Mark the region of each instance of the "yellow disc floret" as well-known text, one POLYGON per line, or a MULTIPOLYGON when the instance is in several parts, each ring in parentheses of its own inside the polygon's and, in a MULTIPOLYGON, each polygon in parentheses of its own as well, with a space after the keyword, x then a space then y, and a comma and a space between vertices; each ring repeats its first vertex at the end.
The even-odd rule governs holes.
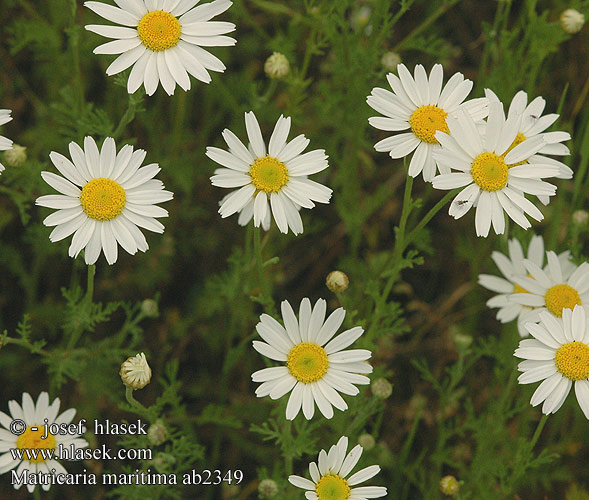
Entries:
MULTIPOLYGON (((518 133, 512 144, 510 146, 501 157, 503 158, 513 149, 517 146, 522 143, 526 140, 526 136, 522 133, 518 133)), ((514 164, 509 164, 508 166, 509 168, 527 163, 527 159, 514 164)))
POLYGON ((474 160, 471 167, 471 172, 474 182, 483 190, 491 192, 499 190, 506 186, 508 178, 508 169, 502 157, 494 153, 490 153, 486 152, 478 155, 474 160))
POLYGON ((552 287, 547 290, 545 297, 546 307, 552 314, 558 317, 562 317, 562 310, 566 308, 573 310, 576 305, 581 305, 581 300, 578 291, 566 284, 561 284, 552 287))
POLYGON ((177 45, 180 39, 181 33, 181 26, 179 20, 170 13, 159 10, 146 13, 139 22, 137 29, 138 35, 142 43, 149 49, 157 52, 167 50, 177 45))
POLYGON ((571 342, 561 346, 556 352, 555 359, 555 363, 558 370, 562 375, 574 381, 589 379, 589 346, 581 342, 571 342))
POLYGON ((51 433, 47 433, 47 437, 42 439, 45 433, 45 427, 41 425, 34 427, 35 430, 30 426, 18 437, 16 445, 18 449, 33 450, 39 450, 38 452, 23 452, 23 459, 33 463, 45 462, 46 459, 40 450, 44 449, 50 450, 56 448, 56 442, 55 438, 51 433))
POLYGON ((319 500, 345 500, 349 498, 351 491, 347 481, 338 475, 335 474, 323 475, 316 485, 315 490, 319 500))
POLYGON ((258 191, 263 191, 267 193, 278 192, 287 183, 289 178, 287 169, 284 163, 273 157, 268 155, 262 158, 258 158, 251 167, 249 172, 253 184, 258 191))
POLYGON ((291 375, 301 382, 306 383, 314 383, 321 379, 327 371, 328 367, 328 358, 324 349, 317 344, 305 342, 297 345, 290 350, 287 359, 287 366, 291 375))
POLYGON ((80 196, 80 200, 83 210, 89 217, 99 221, 105 221, 113 219, 122 213, 126 202, 126 195, 124 189, 116 182, 110 179, 102 178, 97 178, 88 182, 82 189, 80 196))
POLYGON ((426 105, 420 107, 413 112, 409 120, 412 131, 421 141, 432 144, 438 144, 435 134, 438 130, 445 133, 449 133, 449 129, 446 123, 446 119, 448 113, 434 105, 426 105))

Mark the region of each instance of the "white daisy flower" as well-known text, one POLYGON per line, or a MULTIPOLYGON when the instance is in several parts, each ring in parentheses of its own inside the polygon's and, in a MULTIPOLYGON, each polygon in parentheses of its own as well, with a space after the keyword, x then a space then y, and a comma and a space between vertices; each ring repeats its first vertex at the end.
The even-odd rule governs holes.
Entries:
MULTIPOLYGON (((37 400, 36 404, 28 393, 23 393, 22 400, 22 406, 13 400, 8 402, 10 415, 0 411, 0 442, 0 463, 0 475, 16 468, 16 475, 21 476, 24 470, 28 469, 28 474, 48 474, 53 471, 57 474, 67 474, 65 468, 56 460, 60 445, 69 451, 71 444, 75 449, 88 447, 87 441, 78 434, 51 434, 47 426, 47 435, 44 439, 46 429, 45 424, 52 425, 70 424, 76 413, 76 409, 69 409, 58 415, 61 400, 57 398, 49 405, 48 392, 41 392, 37 400), (22 420, 27 427, 22 434, 16 435, 11 430, 11 424, 17 420, 22 420), (39 450, 35 452, 23 452, 23 459, 15 460, 10 449, 39 450), (53 454, 52 458, 48 457, 53 454)), ((42 489, 46 491, 50 489, 50 484, 41 484, 42 489)), ((28 491, 33 492, 35 484, 27 484, 28 491)), ((23 483, 15 483, 14 488, 19 489, 23 483)))
MULTIPOLYGON (((570 133, 561 131, 545 132, 558 118, 558 114, 549 114, 542 116, 546 102, 541 96, 536 97, 527 105, 527 93, 521 89, 512 100, 508 112, 508 118, 517 115, 521 116, 521 123, 517 135, 508 152, 523 141, 540 136, 546 144, 537 153, 522 161, 517 164, 550 164, 557 165, 561 171, 554 178, 569 179, 573 177, 573 171, 565 163, 541 155, 550 155, 563 156, 571 154, 568 147, 561 143, 571 139, 570 133)), ((500 101, 493 92, 487 89, 486 93, 489 100, 500 101)), ((549 201, 549 195, 538 195, 539 200, 546 206, 549 201)))
POLYGON ((387 487, 377 486, 353 487, 370 479, 380 472, 380 467, 376 465, 369 466, 353 474, 346 479, 358 462, 363 452, 362 445, 357 445, 346 455, 348 444, 348 438, 344 436, 339 439, 338 443, 330 448, 329 453, 321 450, 318 457, 318 462, 310 462, 309 467, 311 480, 295 475, 290 475, 288 479, 290 483, 299 488, 306 490, 305 498, 309 500, 364 500, 383 497, 387 494, 387 487))
POLYGON ((521 341, 514 355, 525 360, 518 364, 518 370, 524 372, 518 377, 519 384, 527 384, 542 381, 531 398, 532 407, 543 402, 542 412, 546 414, 555 413, 563 404, 574 382, 575 393, 579 404, 587 419, 589 419, 589 322, 586 311, 581 306, 575 306, 574 310, 566 309, 562 312, 562 318, 557 318, 545 311, 540 313, 541 324, 527 323, 526 327, 534 339, 526 339, 521 341))
POLYGON ((83 149, 73 141, 68 146, 73 161, 56 152, 51 152, 50 159, 63 177, 50 172, 42 172, 43 179, 61 194, 42 196, 35 201, 37 205, 59 210, 44 219, 45 226, 56 226, 49 237, 52 242, 60 241, 75 232, 69 250, 69 256, 75 258, 84 248, 86 264, 95 264, 102 250, 109 264, 115 264, 118 254, 117 243, 132 256, 139 250, 145 252, 149 247, 139 227, 162 234, 165 227, 155 218, 168 216, 168 211, 154 204, 171 200, 174 194, 165 190, 162 182, 152 178, 162 169, 155 163, 140 167, 147 153, 140 149, 134 151, 132 146, 126 145, 116 154, 115 140, 106 137, 100 151, 92 137, 85 137, 83 149))
MULTIPOLYGON (((7 109, 0 109, 0 126, 5 124, 12 120, 11 114, 11 110, 7 109)), ((11 150, 13 146, 13 141, 3 136, 0 136, 0 151, 4 151, 11 150)), ((6 169, 0 162, 0 173, 6 169)))
MULTIPOLYGON (((478 281, 480 285, 499 294, 488 300, 486 304, 491 308, 499 308, 496 317, 502 323, 510 322, 517 318, 517 327, 521 337, 527 337, 528 333, 524 326, 526 322, 538 322, 539 318, 537 309, 514 302, 510 298, 513 293, 526 293, 528 292, 514 281, 514 276, 526 276, 527 271, 523 262, 525 258, 521 243, 515 238, 508 241, 509 257, 495 250, 491 256, 504 278, 492 275, 484 274, 479 275, 478 281)), ((544 242, 542 236, 534 235, 531 240, 528 247, 528 259, 540 268, 544 267, 544 242)), ((571 256, 569 251, 565 251, 558 256, 559 261, 564 273, 568 276, 577 268, 570 260, 571 256)))
MULTIPOLYGON (((454 74, 442 90, 443 68, 440 64, 434 65, 428 78, 423 65, 416 65, 413 78, 404 64, 399 64, 397 68, 399 77, 390 72, 387 76, 388 82, 394 92, 375 87, 367 98, 367 102, 371 107, 386 116, 369 118, 369 124, 380 130, 397 132, 409 129, 412 131, 387 137, 374 145, 377 152, 388 152, 392 159, 401 158, 414 151, 409 167, 409 176, 416 177, 422 172, 425 181, 430 182, 436 173, 436 164, 431 154, 440 147, 436 135, 437 131, 449 132, 446 118, 460 109, 464 110, 476 121, 483 119, 487 114, 487 98, 481 98, 464 102, 474 84, 460 73, 454 74)), ((450 173, 443 165, 438 165, 441 173, 450 173)))
POLYGON ((331 340, 343 322, 345 315, 344 308, 337 309, 325 321, 326 303, 325 299, 319 299, 313 308, 308 298, 304 298, 300 305, 298 321, 292 308, 286 299, 281 305, 284 327, 268 314, 262 314, 256 329, 265 342, 253 341, 253 347, 264 356, 277 361, 286 362, 285 366, 266 368, 252 374, 252 381, 262 383, 256 390, 256 396, 261 397, 268 396, 272 399, 278 399, 292 390, 286 409, 286 419, 293 420, 302 408, 305 418, 310 419, 314 416, 314 403, 328 420, 334 416, 332 405, 343 412, 348 406, 338 392, 354 396, 360 392, 353 384, 368 385, 370 380, 364 374, 372 373, 372 367, 365 361, 371 357, 371 352, 363 349, 344 350, 362 335, 364 330, 359 326, 345 331, 331 340))
POLYGON ((186 92, 191 86, 189 74, 207 84, 212 80, 207 70, 223 72, 226 66, 216 57, 201 47, 233 46, 237 40, 223 35, 235 30, 234 23, 209 21, 214 17, 226 11, 233 3, 229 0, 219 0, 195 6, 200 0, 114 0, 118 7, 95 1, 88 1, 83 4, 102 17, 123 26, 86 25, 85 29, 114 40, 94 48, 94 54, 121 54, 106 70, 107 75, 113 75, 133 66, 127 83, 128 93, 134 93, 143 84, 148 95, 153 95, 160 82, 168 95, 173 95, 177 83, 186 92))
POLYGON ((213 147, 207 147, 206 155, 211 159, 225 168, 216 169, 211 179, 212 185, 225 188, 239 188, 223 198, 219 211, 223 219, 240 212, 238 221, 239 225, 246 225, 253 218, 255 227, 263 226, 264 230, 270 229, 271 213, 281 233, 287 233, 289 228, 296 235, 303 232, 303 224, 299 212, 300 208, 311 208, 316 205, 312 202, 329 203, 332 190, 307 178, 308 175, 316 173, 328 168, 327 156, 324 150, 315 150, 302 154, 310 142, 302 133, 287 143, 291 122, 289 117, 280 116, 272 133, 267 149, 257 120, 253 112, 249 112, 244 115, 249 143, 247 148, 230 130, 226 129, 221 133, 230 150, 228 151, 213 147))
POLYGON ((442 147, 432 153, 436 162, 459 172, 439 175, 433 179, 433 188, 446 190, 467 186, 458 194, 450 205, 449 214, 457 219, 467 213, 472 206, 476 206, 475 228, 477 236, 487 236, 492 225, 496 234, 503 234, 505 227, 504 211, 519 225, 525 229, 532 227, 524 213, 539 221, 543 219, 543 215, 537 207, 522 194, 541 195, 554 195, 556 187, 540 179, 560 174, 560 168, 552 163, 517 165, 521 161, 527 159, 545 146, 543 139, 539 136, 524 141, 510 150, 520 127, 521 116, 514 115, 506 119, 500 101, 490 101, 489 114, 484 134, 477 128, 472 118, 463 110, 458 111, 456 117, 448 117, 447 122, 451 135, 438 131, 435 135, 442 147))
POLYGON ((515 293, 510 296, 510 300, 519 304, 534 308, 538 312, 546 310, 557 317, 561 317, 564 309, 572 309, 577 305, 583 306, 589 314, 589 263, 585 262, 581 265, 573 268, 571 273, 569 266, 563 268, 561 262, 554 252, 548 250, 546 254, 548 263, 544 271, 538 265, 530 260, 524 259, 523 263, 529 276, 514 276, 513 281, 520 287, 524 289, 526 293, 515 293))

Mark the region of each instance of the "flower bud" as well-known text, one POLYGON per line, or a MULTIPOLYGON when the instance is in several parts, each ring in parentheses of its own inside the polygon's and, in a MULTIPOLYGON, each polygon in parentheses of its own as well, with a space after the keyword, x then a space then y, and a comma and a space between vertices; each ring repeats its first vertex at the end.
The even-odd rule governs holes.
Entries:
POLYGON ((330 291, 335 292, 343 292, 348 288, 349 284, 349 279, 347 275, 341 271, 337 270, 330 272, 327 276, 326 281, 326 285, 330 291))
POLYGON ((164 473, 170 471, 176 462, 176 458, 172 455, 168 453, 160 452, 156 454, 156 455, 152 461, 153 465, 160 473, 164 473))
POLYGON ((266 74, 269 78, 276 79, 281 79, 285 77, 289 74, 290 70, 290 65, 288 60, 282 53, 274 52, 266 61, 264 65, 264 70, 266 74))
POLYGON ((165 442, 168 436, 167 430, 162 420, 158 419, 155 423, 150 426, 147 433, 149 442, 153 445, 157 446, 165 442))
POLYGON ((125 385, 135 390, 145 387, 150 381, 152 373, 151 369, 148 364, 144 353, 140 353, 133 357, 130 357, 121 365, 120 374, 122 380, 125 385))
POLYGON ((358 439, 358 444, 360 444, 364 450, 368 451, 369 450, 373 449, 375 445, 375 440, 374 438, 371 434, 365 433, 361 435, 360 435, 358 439))
POLYGON ((575 225, 582 226, 586 226, 589 221, 589 214, 587 211, 583 210, 576 210, 572 215, 572 220, 575 225))
POLYGON ((370 6, 365 5, 353 11, 350 18, 350 22, 351 26, 355 31, 359 31, 365 28, 369 23, 372 12, 370 6))
POLYGON ((371 383, 371 388, 372 392, 375 397, 379 399, 386 399, 391 396, 393 391, 393 387, 385 378, 380 378, 371 383))
POLYGON ((152 299, 144 299, 141 305, 141 310, 145 316, 154 318, 159 315, 158 305, 156 301, 152 299))
POLYGON ((459 489, 459 484, 455 477, 450 475, 448 475, 443 477, 440 481, 440 489, 442 493, 448 496, 454 496, 458 493, 459 489))
POLYGON ((382 56, 381 61, 382 66, 387 70, 392 72, 396 71, 397 67, 402 61, 401 57, 397 53, 392 51, 388 51, 382 56))
POLYGON ((578 11, 574 9, 568 9, 561 13, 560 19, 561 25, 563 30, 570 34, 574 34, 579 32, 582 28, 585 22, 585 18, 583 14, 578 11))
POLYGON ((13 142, 12 147, 4 152, 4 157, 6 164, 12 167, 18 167, 23 166, 27 159, 27 154, 26 152, 27 148, 17 144, 13 142))
POLYGON ((278 493, 278 486, 276 482, 271 479, 265 479, 260 482, 258 488, 258 494, 261 499, 271 499, 275 497, 278 493))

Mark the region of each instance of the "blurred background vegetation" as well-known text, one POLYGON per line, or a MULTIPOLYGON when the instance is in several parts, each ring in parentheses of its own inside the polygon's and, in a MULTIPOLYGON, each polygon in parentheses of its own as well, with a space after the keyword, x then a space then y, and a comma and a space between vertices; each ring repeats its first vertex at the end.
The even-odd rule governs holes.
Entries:
MULTIPOLYGON (((461 499, 580 500, 589 499, 587 422, 573 397, 549 420, 533 452, 527 447, 541 414, 528 403, 534 387, 517 385, 516 359, 512 355, 519 338, 515 324, 501 325, 484 303, 491 295, 476 284, 479 272, 498 273, 490 258, 491 250, 506 251, 508 238, 517 237, 526 245, 532 235, 512 226, 505 236, 476 239, 472 215, 455 222, 442 210, 424 230, 418 231, 408 252, 390 268, 406 177, 404 162, 373 151, 373 144, 385 134, 368 127, 368 117, 375 114, 364 101, 374 86, 386 87, 384 54, 393 51, 411 70, 415 64, 444 64, 445 81, 457 70, 475 82, 474 98, 490 87, 507 105, 518 89, 546 98, 546 111, 562 113, 554 129, 570 131, 572 181, 558 181, 558 193, 533 231, 544 235, 547 249, 572 251, 576 264, 586 260, 587 227, 571 223, 571 213, 586 206, 589 155, 588 56, 587 26, 572 36, 560 28, 559 15, 566 7, 589 14, 589 2, 577 0, 466 1, 304 0, 237 0, 222 19, 236 23, 237 46, 212 50, 229 68, 208 85, 192 80, 192 90, 169 97, 160 88, 154 97, 126 94, 127 74, 107 78, 104 71, 113 58, 91 54, 102 38, 84 30, 83 25, 106 22, 73 0, 0 0, 2 19, 0 107, 12 109, 13 120, 0 132, 28 149, 25 165, 7 168, 0 178, 0 330, 10 337, 0 351, 2 411, 7 411, 7 400, 46 390, 87 419, 135 420, 117 373, 122 360, 144 350, 155 375, 150 385, 134 395, 146 406, 156 404, 149 418, 162 418, 171 433, 167 442, 153 449, 160 462, 65 464, 68 471, 111 472, 142 470, 243 469, 245 479, 238 487, 52 487, 45 498, 257 498, 258 479, 271 478, 278 482, 280 499, 302 499, 303 493, 286 482, 289 473, 307 475, 307 464, 345 434, 355 443, 361 434, 371 434, 376 444, 366 451, 360 465, 380 464, 382 471, 370 484, 388 486, 390 499, 443 499, 437 483, 447 473, 463 481, 461 499), (217 214, 219 199, 226 194, 208 181, 216 165, 203 154, 207 145, 224 147, 220 132, 226 127, 245 138, 244 111, 254 110, 267 139, 280 113, 293 117, 292 136, 303 133, 330 156, 330 168, 314 178, 335 190, 331 204, 303 211, 304 235, 281 235, 275 226, 263 237, 263 258, 279 257, 266 266, 275 305, 285 298, 296 306, 303 297, 327 298, 330 311, 342 304, 348 312, 344 326, 362 325, 367 331, 358 346, 373 349, 374 380, 383 376, 395 386, 391 398, 377 399, 368 387, 349 401, 350 409, 328 421, 318 417, 308 424, 300 415, 292 426, 284 422, 284 402, 256 399, 250 375, 264 363, 250 345, 262 307, 252 245, 253 231, 217 214), (87 266, 66 256, 70 238, 52 245, 42 221, 50 211, 34 206, 34 198, 51 192, 39 172, 54 169, 48 158, 50 150, 66 154, 69 141, 81 142, 86 134, 100 141, 108 136, 147 150, 147 163, 159 162, 165 187, 174 192, 164 235, 148 234, 149 252, 132 256, 121 252, 115 266, 97 262, 93 305, 83 301, 87 266), (270 80, 264 72, 264 61, 275 50, 287 56, 292 70, 284 80, 270 80), (337 296, 325 288, 325 276, 336 268, 349 274, 350 289, 337 296), (145 304, 143 299, 156 299, 159 314, 145 304), (391 295, 384 289, 393 275, 391 295)), ((409 229, 443 196, 418 179, 414 182, 413 197, 420 200, 409 219, 409 229)), ((91 446, 148 447, 147 438, 115 439, 88 436, 91 446)), ((15 492, 6 474, 0 478, 0 498, 29 498, 24 488, 15 492)))

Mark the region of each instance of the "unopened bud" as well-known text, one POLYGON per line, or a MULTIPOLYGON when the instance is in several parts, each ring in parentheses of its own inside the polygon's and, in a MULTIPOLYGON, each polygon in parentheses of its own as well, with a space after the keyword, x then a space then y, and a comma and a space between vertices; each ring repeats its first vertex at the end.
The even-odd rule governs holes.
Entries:
POLYGON ((561 13, 560 19, 561 25, 564 31, 570 34, 574 34, 579 32, 582 28, 585 22, 585 18, 583 14, 578 11, 574 9, 568 9, 561 13))
POLYGON ((258 488, 258 494, 261 499, 271 499, 275 497, 278 493, 279 489, 277 483, 271 479, 265 479, 260 482, 258 488))
POLYGON ((168 436, 168 432, 162 420, 158 419, 155 423, 150 426, 147 433, 149 442, 153 445, 157 446, 165 442, 168 436))
POLYGON ((440 489, 442 493, 448 496, 454 496, 458 493, 459 489, 459 484, 455 477, 450 475, 448 475, 443 477, 440 481, 440 489))
POLYGON ((349 279, 347 275, 341 271, 336 270, 329 273, 326 279, 326 285, 330 291, 335 292, 343 292, 348 288, 349 284, 349 279))
POLYGON ((392 51, 388 51, 382 56, 381 61, 382 66, 387 70, 391 72, 397 70, 397 65, 401 63, 402 60, 398 53, 392 51))
POLYGON ((159 472, 163 473, 171 470, 176 462, 176 458, 172 455, 168 453, 161 452, 156 455, 152 461, 153 465, 159 472))
POLYGON ((13 143, 12 148, 5 151, 4 153, 4 157, 6 164, 12 167, 19 167, 25 164, 27 158, 26 147, 13 143))
POLYGON ((157 317, 159 314, 158 305, 156 301, 152 299, 144 299, 141 305, 141 309, 145 316, 150 317, 157 317))
POLYGON ((129 358, 121 365, 120 374, 122 380, 125 385, 135 390, 145 387, 150 381, 152 373, 147 361, 144 353, 141 353, 129 358))
POLYGON ((373 449, 376 443, 374 437, 370 434, 367 433, 360 435, 358 439, 358 444, 360 444, 364 450, 368 451, 369 450, 373 449))
POLYGON ((289 74, 290 70, 290 65, 288 59, 282 53, 274 52, 266 61, 264 65, 264 70, 266 74, 269 78, 276 79, 281 79, 285 77, 289 74))
POLYGON ((380 378, 371 383, 371 389, 374 396, 380 399, 386 399, 391 396, 393 391, 393 387, 385 378, 380 378))
POLYGON ((582 226, 586 226, 589 221, 589 214, 587 211, 583 210, 576 210, 572 215, 572 220, 575 225, 582 226))

